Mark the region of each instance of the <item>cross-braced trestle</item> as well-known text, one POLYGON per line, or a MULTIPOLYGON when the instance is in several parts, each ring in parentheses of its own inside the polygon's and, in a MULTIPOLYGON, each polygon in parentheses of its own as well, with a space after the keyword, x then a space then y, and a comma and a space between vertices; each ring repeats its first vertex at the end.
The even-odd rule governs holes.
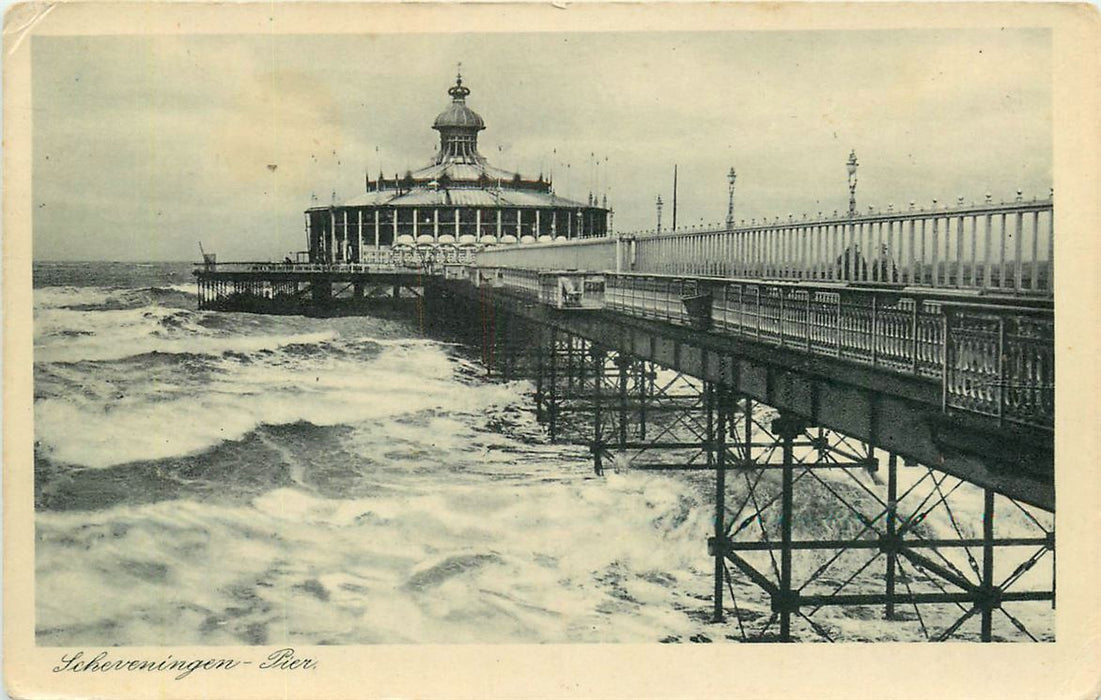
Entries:
POLYGON ((496 348, 502 376, 534 380, 536 412, 553 439, 588 444, 598 476, 607 469, 676 472, 701 490, 712 489, 715 515, 707 549, 714 562, 711 620, 723 624, 733 615, 738 639, 763 641, 901 639, 1049 640, 1053 638, 1054 574, 1054 520, 1052 515, 926 466, 911 464, 898 455, 734 393, 732 378, 720 372, 719 381, 702 381, 551 327, 509 329, 511 343, 496 348), (713 485, 704 480, 709 471, 716 473, 713 485))

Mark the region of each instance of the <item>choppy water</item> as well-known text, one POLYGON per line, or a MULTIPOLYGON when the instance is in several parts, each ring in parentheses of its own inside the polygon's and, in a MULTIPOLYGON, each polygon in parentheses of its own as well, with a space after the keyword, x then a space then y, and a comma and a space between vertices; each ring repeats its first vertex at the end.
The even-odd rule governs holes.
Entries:
MULTIPOLYGON (((421 337, 410 323, 370 318, 311 319, 197 311, 188 265, 143 265, 101 264, 35 264, 35 372, 36 623, 39 644, 405 643, 410 642, 654 642, 665 639, 722 638, 735 631, 708 625, 711 562, 704 547, 712 526, 709 498, 698 480, 637 473, 594 479, 585 449, 550 444, 532 415, 529 383, 488 382, 465 348, 421 337)), ((852 622, 850 638, 880 638, 883 624, 838 613, 838 624, 852 622)), ((767 601, 748 584, 736 583, 742 607, 767 615, 767 601)), ((911 634, 914 624, 897 623, 888 635, 911 634)))

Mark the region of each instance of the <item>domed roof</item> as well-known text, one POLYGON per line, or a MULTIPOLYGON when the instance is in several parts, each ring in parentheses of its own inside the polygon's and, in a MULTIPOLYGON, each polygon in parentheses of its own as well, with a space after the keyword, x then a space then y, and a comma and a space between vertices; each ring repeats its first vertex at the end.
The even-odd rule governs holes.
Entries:
POLYGON ((449 88, 448 93, 452 98, 452 103, 442 112, 436 118, 432 128, 437 130, 456 127, 476 130, 482 130, 486 127, 481 116, 465 105, 465 98, 471 91, 462 85, 461 75, 458 75, 455 86, 449 88))

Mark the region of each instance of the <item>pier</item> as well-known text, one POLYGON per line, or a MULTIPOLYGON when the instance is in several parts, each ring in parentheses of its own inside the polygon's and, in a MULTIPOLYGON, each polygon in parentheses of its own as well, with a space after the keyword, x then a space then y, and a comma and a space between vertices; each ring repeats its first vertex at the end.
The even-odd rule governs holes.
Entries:
POLYGON ((629 470, 701 472, 711 480, 715 529, 700 552, 713 560, 712 620, 740 639, 765 641, 832 640, 819 611, 838 606, 919 624, 926 639, 1037 639, 1015 610, 1017 605, 1055 605, 1053 201, 1008 201, 826 217, 728 223, 722 227, 524 241, 494 239, 461 246, 434 242, 373 250, 371 261, 359 262, 363 230, 326 228, 313 262, 209 264, 196 267, 200 309, 277 313, 370 313, 371 303, 411 303, 429 327, 466 334, 492 375, 534 383, 534 407, 551 439, 588 444, 595 474, 629 470), (827 498, 853 517, 845 523, 794 524, 801 501, 827 498), (733 581, 758 587, 771 601, 771 616, 753 620, 738 607, 733 581), (952 610, 952 623, 934 628, 922 613, 932 605, 952 610), (934 518, 945 525, 939 532, 924 526, 934 518))
POLYGON ((398 306, 402 300, 416 299, 422 295, 425 282, 425 270, 401 264, 378 265, 358 264, 317 264, 230 262, 226 263, 205 263, 195 271, 200 309, 282 314, 331 315, 360 312, 398 306))

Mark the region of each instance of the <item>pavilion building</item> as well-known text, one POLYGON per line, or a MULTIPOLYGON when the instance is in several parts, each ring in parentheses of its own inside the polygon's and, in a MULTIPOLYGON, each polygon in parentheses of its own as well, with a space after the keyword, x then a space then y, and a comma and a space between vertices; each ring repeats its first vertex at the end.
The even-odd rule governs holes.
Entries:
POLYGON ((439 248, 472 249, 479 246, 517 244, 606 236, 608 232, 609 210, 589 195, 588 204, 556 195, 552 182, 540 175, 536 180, 492 166, 478 151, 478 133, 486 128, 483 118, 465 104, 470 91, 459 76, 448 92, 452 102, 436 118, 432 128, 439 132, 440 146, 431 164, 400 177, 365 180, 365 193, 338 205, 312 207, 305 212, 310 262, 319 263, 368 262, 387 260, 392 251, 439 248))

